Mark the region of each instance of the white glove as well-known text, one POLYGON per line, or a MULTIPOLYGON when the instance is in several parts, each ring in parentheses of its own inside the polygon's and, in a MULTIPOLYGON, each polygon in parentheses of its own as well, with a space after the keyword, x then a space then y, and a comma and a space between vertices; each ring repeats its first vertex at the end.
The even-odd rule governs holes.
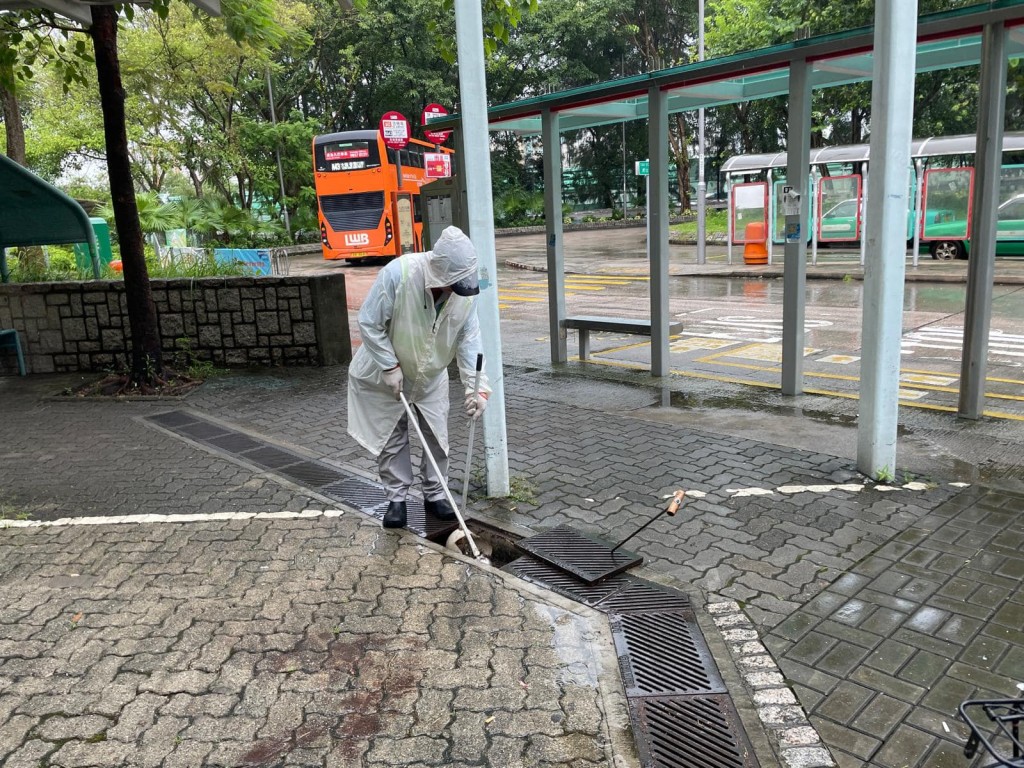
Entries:
POLYGON ((467 416, 474 420, 478 419, 487 407, 487 397, 482 393, 478 394, 470 391, 466 396, 465 401, 465 409, 467 416))
POLYGON ((402 391, 404 377, 400 366, 395 366, 394 368, 383 371, 383 380, 386 386, 390 388, 396 400, 400 400, 400 394, 402 391))

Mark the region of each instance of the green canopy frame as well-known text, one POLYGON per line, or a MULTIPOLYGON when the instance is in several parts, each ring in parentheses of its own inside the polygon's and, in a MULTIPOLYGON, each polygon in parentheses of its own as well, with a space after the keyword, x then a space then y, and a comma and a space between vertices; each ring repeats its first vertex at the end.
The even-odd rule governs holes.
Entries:
POLYGON ((95 233, 85 210, 71 197, 0 153, 0 282, 9 282, 9 271, 6 260, 6 247, 75 243, 87 243, 90 251, 93 277, 100 278, 99 253, 95 233))

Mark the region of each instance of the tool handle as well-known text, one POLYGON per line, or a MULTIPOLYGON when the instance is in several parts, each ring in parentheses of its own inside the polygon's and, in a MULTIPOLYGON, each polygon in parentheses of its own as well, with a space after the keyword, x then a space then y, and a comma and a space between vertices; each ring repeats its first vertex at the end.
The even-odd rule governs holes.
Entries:
POLYGON ((475 369, 478 375, 482 369, 483 365, 483 354, 478 352, 475 369))
POLYGON ((685 491, 681 489, 674 492, 672 499, 665 511, 665 513, 671 516, 675 515, 684 499, 685 495, 685 491))

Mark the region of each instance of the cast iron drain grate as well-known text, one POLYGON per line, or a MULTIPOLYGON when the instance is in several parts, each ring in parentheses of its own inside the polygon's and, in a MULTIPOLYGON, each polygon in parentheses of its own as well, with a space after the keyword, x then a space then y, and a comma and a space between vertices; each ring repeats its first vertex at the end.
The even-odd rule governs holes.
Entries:
POLYGON ((378 519, 382 518, 388 502, 384 489, 380 485, 358 478, 348 477, 339 481, 328 485, 320 489, 322 493, 350 505, 378 519))
POLYGON ((642 767, 649 768, 758 768, 758 764, 734 708, 726 695, 708 695, 637 699, 630 702, 630 712, 642 767))
POLYGON ((213 446, 230 453, 238 454, 261 447, 263 443, 247 436, 237 433, 232 433, 221 436, 209 438, 204 441, 213 446))
POLYGON ((290 452, 265 444, 263 446, 240 454, 241 458, 265 468, 273 470, 277 470, 282 467, 302 461, 301 457, 290 452))
POLYGON ((546 588, 582 603, 592 605, 606 598, 621 589, 630 577, 618 576, 593 585, 588 584, 580 579, 530 555, 526 555, 507 564, 503 569, 522 579, 546 588))
POLYGON ((344 477, 343 473, 326 465, 311 461, 300 461, 277 470, 278 473, 314 489, 336 482, 344 477))
POLYGON ((176 427, 176 431, 194 439, 208 442, 211 438, 233 434, 233 430, 211 422, 202 421, 176 427))
POLYGON ((175 429, 185 424, 197 423, 201 420, 183 411, 177 410, 154 415, 147 417, 150 421, 171 429, 175 429))
POLYGON ((607 543, 585 536, 568 526, 562 525, 518 542, 517 546, 524 551, 579 578, 588 584, 592 584, 620 573, 643 562, 642 557, 625 550, 613 550, 607 543))
POLYGON ((610 615, 610 623, 624 683, 628 697, 706 693, 725 693, 726 689, 697 625, 689 612, 661 612, 655 613, 610 615))
POLYGON ((677 612, 692 611, 692 605, 687 595, 642 579, 631 579, 622 589, 602 600, 593 607, 608 613, 623 614, 669 611, 677 612))

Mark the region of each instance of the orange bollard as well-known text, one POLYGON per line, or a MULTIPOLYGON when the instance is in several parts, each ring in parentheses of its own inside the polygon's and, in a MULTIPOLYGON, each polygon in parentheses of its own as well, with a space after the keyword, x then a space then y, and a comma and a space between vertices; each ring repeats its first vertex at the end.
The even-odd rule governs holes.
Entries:
POLYGON ((752 222, 746 226, 744 236, 746 242, 743 254, 745 265, 768 265, 768 255, 766 244, 765 224, 761 222, 752 222))

